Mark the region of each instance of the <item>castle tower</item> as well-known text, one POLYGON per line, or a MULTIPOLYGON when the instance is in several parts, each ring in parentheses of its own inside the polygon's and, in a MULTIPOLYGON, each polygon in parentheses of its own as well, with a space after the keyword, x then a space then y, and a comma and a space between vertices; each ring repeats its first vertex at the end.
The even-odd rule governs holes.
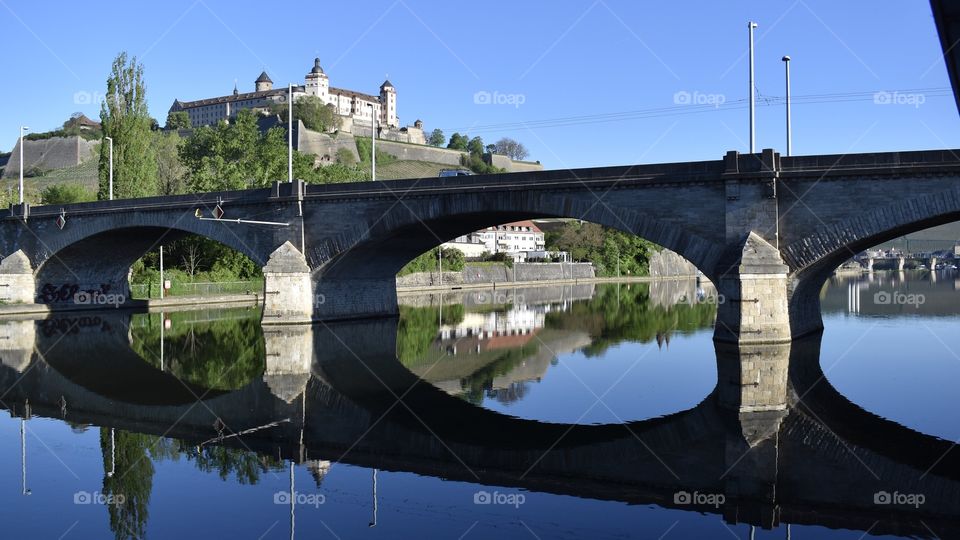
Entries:
POLYGON ((319 58, 315 58, 313 67, 305 77, 305 91, 307 95, 312 95, 320 98, 324 103, 328 102, 329 81, 328 77, 324 72, 320 64, 319 58))
POLYGON ((387 127, 397 127, 399 123, 397 113, 397 93, 395 88, 389 80, 385 80, 380 87, 380 100, 381 104, 380 123, 387 127))
POLYGON ((273 82, 264 70, 260 75, 255 82, 255 91, 258 92, 270 90, 273 88, 273 82))

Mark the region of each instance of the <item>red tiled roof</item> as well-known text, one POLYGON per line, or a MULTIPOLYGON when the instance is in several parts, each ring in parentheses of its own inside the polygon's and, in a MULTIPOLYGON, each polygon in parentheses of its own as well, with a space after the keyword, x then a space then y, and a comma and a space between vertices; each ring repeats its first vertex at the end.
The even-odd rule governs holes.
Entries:
POLYGON ((512 222, 499 225, 487 228, 487 230, 494 230, 500 227, 505 227, 508 231, 512 226, 523 227, 530 227, 530 231, 518 231, 521 232, 543 232, 530 220, 523 220, 525 221, 512 222))

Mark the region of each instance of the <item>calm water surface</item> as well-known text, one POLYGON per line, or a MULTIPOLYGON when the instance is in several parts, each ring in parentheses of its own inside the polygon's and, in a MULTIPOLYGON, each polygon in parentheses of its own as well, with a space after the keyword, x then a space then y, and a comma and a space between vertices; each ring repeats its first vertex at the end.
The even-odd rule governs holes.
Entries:
POLYGON ((959 436, 960 275, 879 273, 831 279, 822 296, 825 332, 791 346, 737 350, 712 343, 716 297, 692 283, 586 285, 401 297, 401 320, 262 330, 255 308, 146 314, 111 313, 0 323, 0 406, 10 411, 0 421, 0 488, 5 538, 422 538, 783 538, 954 537, 960 532, 960 453, 950 449, 959 436), (785 411, 733 411, 723 403, 775 387, 768 379, 738 380, 741 361, 789 371, 785 411))

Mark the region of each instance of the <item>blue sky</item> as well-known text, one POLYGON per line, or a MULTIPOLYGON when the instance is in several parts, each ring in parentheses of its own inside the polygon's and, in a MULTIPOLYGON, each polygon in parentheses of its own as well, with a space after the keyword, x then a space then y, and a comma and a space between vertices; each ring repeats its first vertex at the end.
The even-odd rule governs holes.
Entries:
MULTIPOLYGON (((334 86, 373 93, 387 75, 397 88, 401 123, 422 119, 427 129, 441 127, 449 136, 456 128, 491 142, 502 136, 517 138, 549 168, 718 159, 729 149, 748 150, 747 110, 734 105, 747 97, 747 20, 756 20, 756 85, 761 96, 784 95, 782 55, 790 54, 794 96, 863 93, 851 101, 794 104, 794 154, 810 154, 960 147, 957 110, 947 89, 949 85, 928 3, 921 0, 898 2, 775 1, 755 2, 644 2, 632 0, 450 2, 409 0, 369 0, 360 4, 319 2, 279 4, 247 1, 83 2, 49 3, 24 0, 0 0, 5 30, 0 36, 7 75, 0 89, 0 151, 12 149, 20 123, 41 131, 54 128, 76 110, 98 119, 97 96, 102 95, 111 60, 121 49, 139 57, 145 65, 150 113, 162 122, 174 98, 189 100, 230 93, 236 79, 241 91, 250 91, 259 72, 265 68, 277 84, 300 83, 317 55, 334 86), (894 103, 874 103, 873 92, 888 91, 894 103), (682 101, 724 104, 703 112, 682 101), (661 108, 655 117, 619 113, 661 108), (582 116, 547 128, 540 121, 582 116)), ((785 150, 783 105, 758 106, 757 146, 785 150)))

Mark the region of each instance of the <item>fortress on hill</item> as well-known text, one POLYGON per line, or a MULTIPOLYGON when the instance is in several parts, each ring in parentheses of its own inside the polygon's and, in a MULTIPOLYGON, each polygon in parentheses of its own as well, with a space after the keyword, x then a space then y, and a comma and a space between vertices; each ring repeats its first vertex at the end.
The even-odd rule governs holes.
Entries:
MULTIPOLYGON (((425 144, 421 122, 417 121, 414 126, 400 128, 397 104, 397 90, 388 79, 380 85, 378 96, 331 86, 328 76, 321 67, 319 58, 315 58, 313 66, 305 76, 303 85, 294 85, 293 90, 293 100, 307 95, 317 97, 333 109, 342 119, 340 130, 358 135, 370 135, 372 128, 372 119, 376 118, 380 137, 417 144, 425 144)), ((256 109, 265 110, 273 104, 287 101, 289 89, 285 87, 275 88, 269 76, 264 70, 254 82, 254 91, 242 93, 235 86, 232 94, 192 101, 175 100, 168 111, 172 112, 183 111, 187 113, 193 126, 214 125, 221 120, 228 120, 243 109, 256 109)))

